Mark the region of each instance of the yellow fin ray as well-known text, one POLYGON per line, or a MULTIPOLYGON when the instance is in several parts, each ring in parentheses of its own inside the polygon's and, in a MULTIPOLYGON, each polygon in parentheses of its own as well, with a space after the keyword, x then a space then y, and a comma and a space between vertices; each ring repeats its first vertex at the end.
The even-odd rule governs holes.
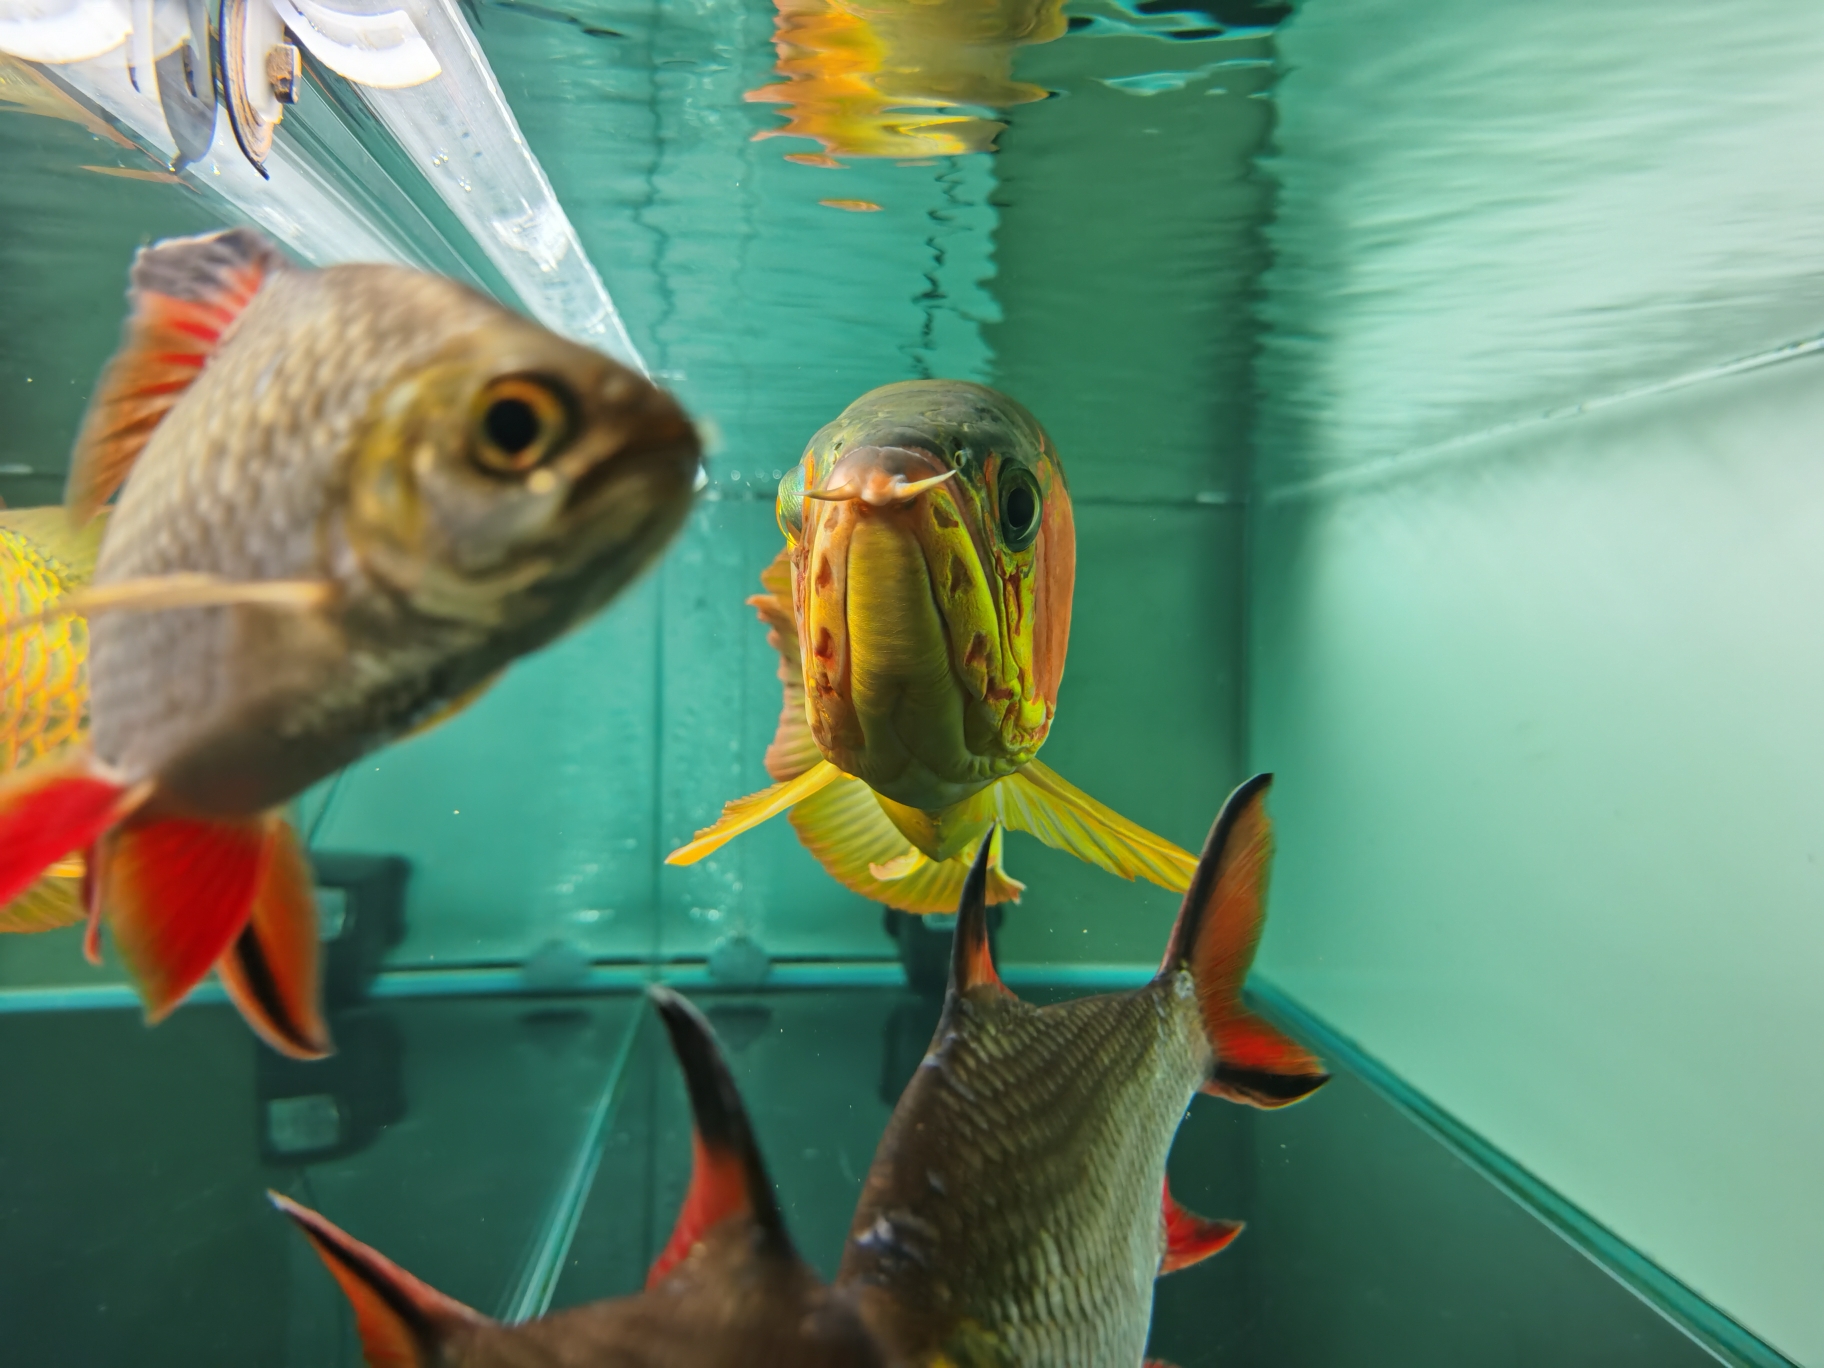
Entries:
POLYGON ((0 636, 65 615, 94 616, 103 612, 124 611, 148 612, 211 606, 258 605, 307 609, 323 606, 334 595, 334 587, 327 581, 297 580, 233 581, 205 573, 179 572, 174 574, 122 580, 76 590, 39 612, 11 619, 0 625, 0 636))
POLYGON ((62 877, 61 870, 68 862, 61 862, 53 870, 0 910, 0 933, 34 933, 56 929, 80 921, 84 915, 80 894, 80 869, 75 877, 62 877))
MULTIPOLYGON (((844 775, 792 809, 790 819, 804 845, 832 877, 860 896, 913 914, 955 913, 979 840, 955 857, 939 862, 923 858, 882 810, 876 796, 863 781, 844 775), (872 873, 874 868, 905 871, 886 881, 872 873)), ((986 890, 988 903, 1017 901, 1024 886, 1001 869, 998 832, 986 890)))
POLYGON ((738 835, 764 822, 818 792, 838 777, 840 772, 827 761, 821 761, 804 774, 727 803, 720 818, 712 825, 698 831, 692 841, 669 854, 665 862, 672 865, 695 864, 738 835))
POLYGON ((783 781, 798 777, 823 759, 813 735, 807 711, 801 654, 793 605, 791 548, 784 548, 760 575, 765 592, 746 599, 768 629, 768 642, 780 655, 778 674, 784 692, 777 732, 764 757, 767 770, 772 779, 783 781))
POLYGON ((1063 780, 1047 767, 1035 761, 993 785, 997 814, 1009 829, 1025 831, 1052 846, 1126 879, 1141 877, 1177 893, 1188 889, 1198 862, 1193 854, 1133 823, 1063 780))

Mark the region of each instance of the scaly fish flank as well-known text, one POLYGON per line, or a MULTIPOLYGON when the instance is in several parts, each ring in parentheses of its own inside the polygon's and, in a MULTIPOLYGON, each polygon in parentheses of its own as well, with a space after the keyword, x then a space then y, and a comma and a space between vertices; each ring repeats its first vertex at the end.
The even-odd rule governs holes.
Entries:
MULTIPOLYGON (((86 734, 88 626, 80 615, 58 615, 0 637, 0 774, 6 774, 77 743, 86 734)), ((88 581, 106 520, 99 518, 77 529, 61 508, 0 510, 0 620, 34 617, 88 581)), ((0 910, 0 932, 42 931, 70 924, 81 918, 80 883, 84 862, 78 857, 60 862, 0 910)))
POLYGON ((834 1295, 796 1253, 783 1224, 751 1126, 708 1023, 684 1000, 663 987, 650 990, 685 1074, 693 1113, 693 1176, 677 1226, 641 1294, 595 1303, 508 1327, 440 1294, 317 1214, 273 1193, 272 1200, 302 1230, 352 1303, 367 1364, 375 1368, 882 1368, 888 1362, 845 1299, 834 1295))
POLYGON ((477 696, 506 666, 602 608, 661 548, 684 519, 699 459, 696 432, 675 403, 640 376, 446 279, 386 265, 296 268, 254 231, 238 230, 156 244, 135 256, 123 344, 98 383, 73 454, 66 505, 80 525, 123 485, 89 585, 46 612, 10 621, 13 635, 71 611, 89 617, 89 748, 19 769, 0 786, 0 905, 16 897, 54 863, 86 852, 91 954, 102 923, 138 982, 152 1021, 168 1013, 213 966, 247 1020, 274 1048, 310 1058, 330 1048, 317 1002, 317 944, 309 872, 279 805, 351 760, 477 696))
POLYGON ((1221 1250, 1240 1232, 1238 1223, 1196 1217, 1173 1201, 1164 1179, 1167 1153, 1186 1108, 1198 1090, 1268 1109, 1299 1101, 1327 1081, 1318 1060, 1241 1004, 1241 990, 1260 932, 1271 845, 1263 775, 1238 788, 1215 823, 1156 978, 1140 989, 1041 1008, 1021 1002, 1000 983, 987 949, 986 861, 977 859, 959 911, 948 1000, 929 1052, 888 1123, 855 1215, 836 1286, 856 1295, 866 1322, 910 1364, 954 1368, 1136 1368, 1143 1360, 1156 1278, 1221 1250))
POLYGON ((834 878, 864 896, 913 913, 950 912, 978 847, 990 841, 989 902, 1015 900, 1023 887, 1003 869, 998 826, 1023 831, 1124 878, 1143 877, 1179 892, 1188 885, 1196 860, 1180 847, 1130 822, 1067 783, 1036 758, 1053 725, 1066 655, 1075 575, 1074 517, 1062 464, 1046 432, 1022 406, 989 388, 961 381, 911 381, 867 393, 811 439, 801 462, 781 481, 776 510, 788 544, 762 578, 768 593, 752 599, 780 655, 785 707, 766 761, 774 786, 728 804, 721 819, 667 859, 693 864, 741 832, 787 809, 801 839, 834 878))

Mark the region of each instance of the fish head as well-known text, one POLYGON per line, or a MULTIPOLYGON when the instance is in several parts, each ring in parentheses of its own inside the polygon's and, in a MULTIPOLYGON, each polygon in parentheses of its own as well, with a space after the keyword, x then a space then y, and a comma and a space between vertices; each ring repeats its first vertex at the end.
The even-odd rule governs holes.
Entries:
POLYGON ((403 374, 379 393, 352 454, 347 519, 348 541, 368 572, 426 616, 517 630, 527 650, 603 605, 655 556, 683 522, 700 459, 697 431, 672 397, 626 366, 505 312, 491 322, 457 335, 428 362, 403 374))
POLYGON ((792 548, 795 608, 811 728, 824 758, 899 804, 930 811, 960 802, 1033 759, 1051 727, 1066 652, 1075 562, 1074 521, 1061 461, 1044 429, 1023 407, 996 391, 967 382, 942 380, 895 383, 863 396, 812 438, 801 461, 780 482, 778 521, 792 548))

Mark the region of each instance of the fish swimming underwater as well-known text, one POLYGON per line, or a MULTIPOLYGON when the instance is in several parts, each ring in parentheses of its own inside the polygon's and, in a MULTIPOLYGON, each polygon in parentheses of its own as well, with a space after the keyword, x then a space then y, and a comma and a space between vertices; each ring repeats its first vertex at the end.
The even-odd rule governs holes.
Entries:
POLYGON ((1034 1008, 1001 984, 988 951, 984 861, 978 857, 959 911, 947 1001, 929 1053, 895 1109, 867 1177, 835 1285, 856 1296, 865 1321, 909 1365, 964 1368, 1136 1368, 1144 1355, 1156 1276, 1198 1261, 1230 1243, 1241 1226, 1194 1216, 1172 1200, 1164 1174, 1170 1143, 1196 1090, 1269 1109, 1299 1101, 1328 1079, 1317 1059, 1242 1005, 1241 990, 1261 929, 1272 836, 1263 801, 1269 778, 1259 775, 1232 794, 1210 834, 1157 976, 1140 989, 1034 1008))
MULTIPOLYGON (((82 617, 64 614, 0 637, 0 776, 54 753, 77 741, 86 732, 88 629, 82 617)), ((0 621, 36 615, 89 580, 106 520, 100 517, 77 529, 60 507, 0 510, 0 621)), ((0 910, 0 933, 51 930, 80 920, 80 858, 59 863, 0 910)))
POLYGON ((603 606, 655 555, 683 521, 699 460, 696 431, 671 398, 631 371, 443 278, 388 265, 295 268, 257 233, 243 229, 157 243, 134 258, 124 343, 99 380, 73 454, 66 505, 80 525, 126 482, 102 541, 92 583, 46 614, 8 622, 15 634, 66 610, 89 617, 89 747, 42 760, 0 780, 0 906, 9 903, 56 863, 86 851, 91 934, 105 921, 156 1022, 214 966, 241 1013, 274 1048, 309 1058, 330 1048, 317 1004, 317 941, 310 875, 278 805, 354 758, 473 699, 515 658, 540 647, 603 606))
POLYGON ((949 998, 929 1056, 894 1111, 868 1174, 835 1286, 825 1287, 793 1250, 738 1094, 704 1018, 669 989, 650 989, 684 1071, 693 1113, 693 1173, 680 1217, 641 1294, 582 1307, 509 1328, 447 1299, 317 1215, 275 1195, 273 1200, 302 1227, 354 1305, 368 1364, 378 1368, 719 1368, 723 1365, 805 1364, 820 1368, 1139 1368, 1157 1276, 1206 1258, 1234 1240, 1239 1223, 1201 1219, 1175 1204, 1165 1184, 1165 1157, 1186 1105, 1197 1088, 1265 1108, 1292 1104, 1327 1081, 1319 1061, 1242 1006, 1239 993, 1259 936, 1270 846, 1261 777, 1241 786, 1217 819, 1158 976, 1143 989, 1035 1009, 1002 987, 986 948, 986 852, 973 864, 955 935, 949 998))
POLYGON ((780 654, 785 706, 765 763, 776 784, 726 805, 721 818, 667 858, 669 864, 694 864, 736 835, 787 809, 801 839, 832 876, 862 896, 911 913, 952 912, 977 847, 991 839, 988 902, 1013 901, 1023 887, 1001 868, 1000 827, 1021 830, 1124 878, 1143 877, 1178 892, 1187 887, 1196 863, 1190 853, 1120 816, 1072 786, 1035 759, 1052 725, 1066 654, 1075 571, 1074 518, 1062 466, 1047 434, 1023 407, 989 388, 961 381, 909 381, 872 390, 815 435, 780 487, 776 511, 788 545, 761 579, 770 593, 751 599, 780 654))
POLYGON ((374 1368, 772 1368, 883 1368, 889 1363, 846 1300, 832 1293, 798 1255, 786 1230, 745 1111, 707 1021, 683 999, 661 986, 651 992, 685 1075, 693 1114, 693 1174, 677 1224, 642 1293, 567 1310, 514 1326, 503 1325, 445 1297, 316 1214, 274 1193, 271 1200, 301 1228, 352 1303, 367 1363, 374 1368))

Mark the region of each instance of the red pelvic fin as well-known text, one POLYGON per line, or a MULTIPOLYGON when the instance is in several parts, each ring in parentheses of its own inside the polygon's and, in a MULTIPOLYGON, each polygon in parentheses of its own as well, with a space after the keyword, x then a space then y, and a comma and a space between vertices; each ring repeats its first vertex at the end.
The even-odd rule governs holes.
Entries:
POLYGON ((1242 989, 1260 938, 1272 851, 1272 832, 1263 801, 1272 776, 1262 774, 1242 783, 1227 800, 1209 835, 1171 937, 1160 973, 1171 974, 1188 969, 1193 977, 1207 1037, 1217 1057, 1203 1091, 1266 1109, 1283 1106, 1302 1099, 1329 1079, 1317 1057, 1243 1006, 1242 989))
POLYGON ((1164 1275, 1195 1264, 1225 1248, 1240 1234, 1244 1223, 1237 1221, 1209 1219, 1193 1213, 1178 1203, 1171 1194, 1168 1181, 1163 1188, 1162 1205, 1162 1220, 1166 1238, 1166 1248, 1159 1272, 1164 1275))
POLYGON ((963 886, 953 940, 949 993, 952 997, 972 989, 986 988, 1002 996, 1014 996, 1001 980, 994 964, 988 930, 986 894, 990 868, 999 836, 998 828, 991 828, 979 847, 963 886))
POLYGON ((44 872, 61 859, 85 848, 143 797, 95 771, 85 756, 51 758, 16 771, 0 782, 0 906, 6 905, 30 888, 44 872))
POLYGON ((370 1368, 431 1368, 444 1362, 443 1345, 462 1330, 493 1324, 485 1316, 435 1290, 316 1213, 271 1190, 267 1198, 300 1228, 352 1304, 366 1361, 370 1368))
POLYGON ((648 990, 667 1030, 685 1077, 693 1114, 693 1165, 691 1182, 672 1234, 648 1273, 647 1287, 655 1286, 676 1270, 715 1227, 734 1217, 750 1218, 775 1252, 795 1259, 747 1113, 708 1022, 683 997, 659 985, 648 990))
POLYGON ((139 250, 130 271, 130 312, 120 346, 97 385, 78 435, 66 488, 66 505, 78 525, 92 517, 122 483, 157 425, 205 366, 230 326, 252 300, 270 271, 284 263, 274 246, 254 230, 239 228, 197 237, 165 240, 139 250))
POLYGON ((276 1051, 298 1059, 323 1058, 333 1050, 320 1002, 320 952, 312 874, 287 821, 275 814, 266 817, 263 857, 248 922, 217 963, 217 972, 233 1003, 256 1033, 276 1051))
POLYGON ((209 820, 173 817, 126 825, 110 834, 102 848, 101 902, 116 944, 139 984, 150 1022, 162 1021, 206 974, 246 927, 260 881, 266 838, 264 819, 209 820))

